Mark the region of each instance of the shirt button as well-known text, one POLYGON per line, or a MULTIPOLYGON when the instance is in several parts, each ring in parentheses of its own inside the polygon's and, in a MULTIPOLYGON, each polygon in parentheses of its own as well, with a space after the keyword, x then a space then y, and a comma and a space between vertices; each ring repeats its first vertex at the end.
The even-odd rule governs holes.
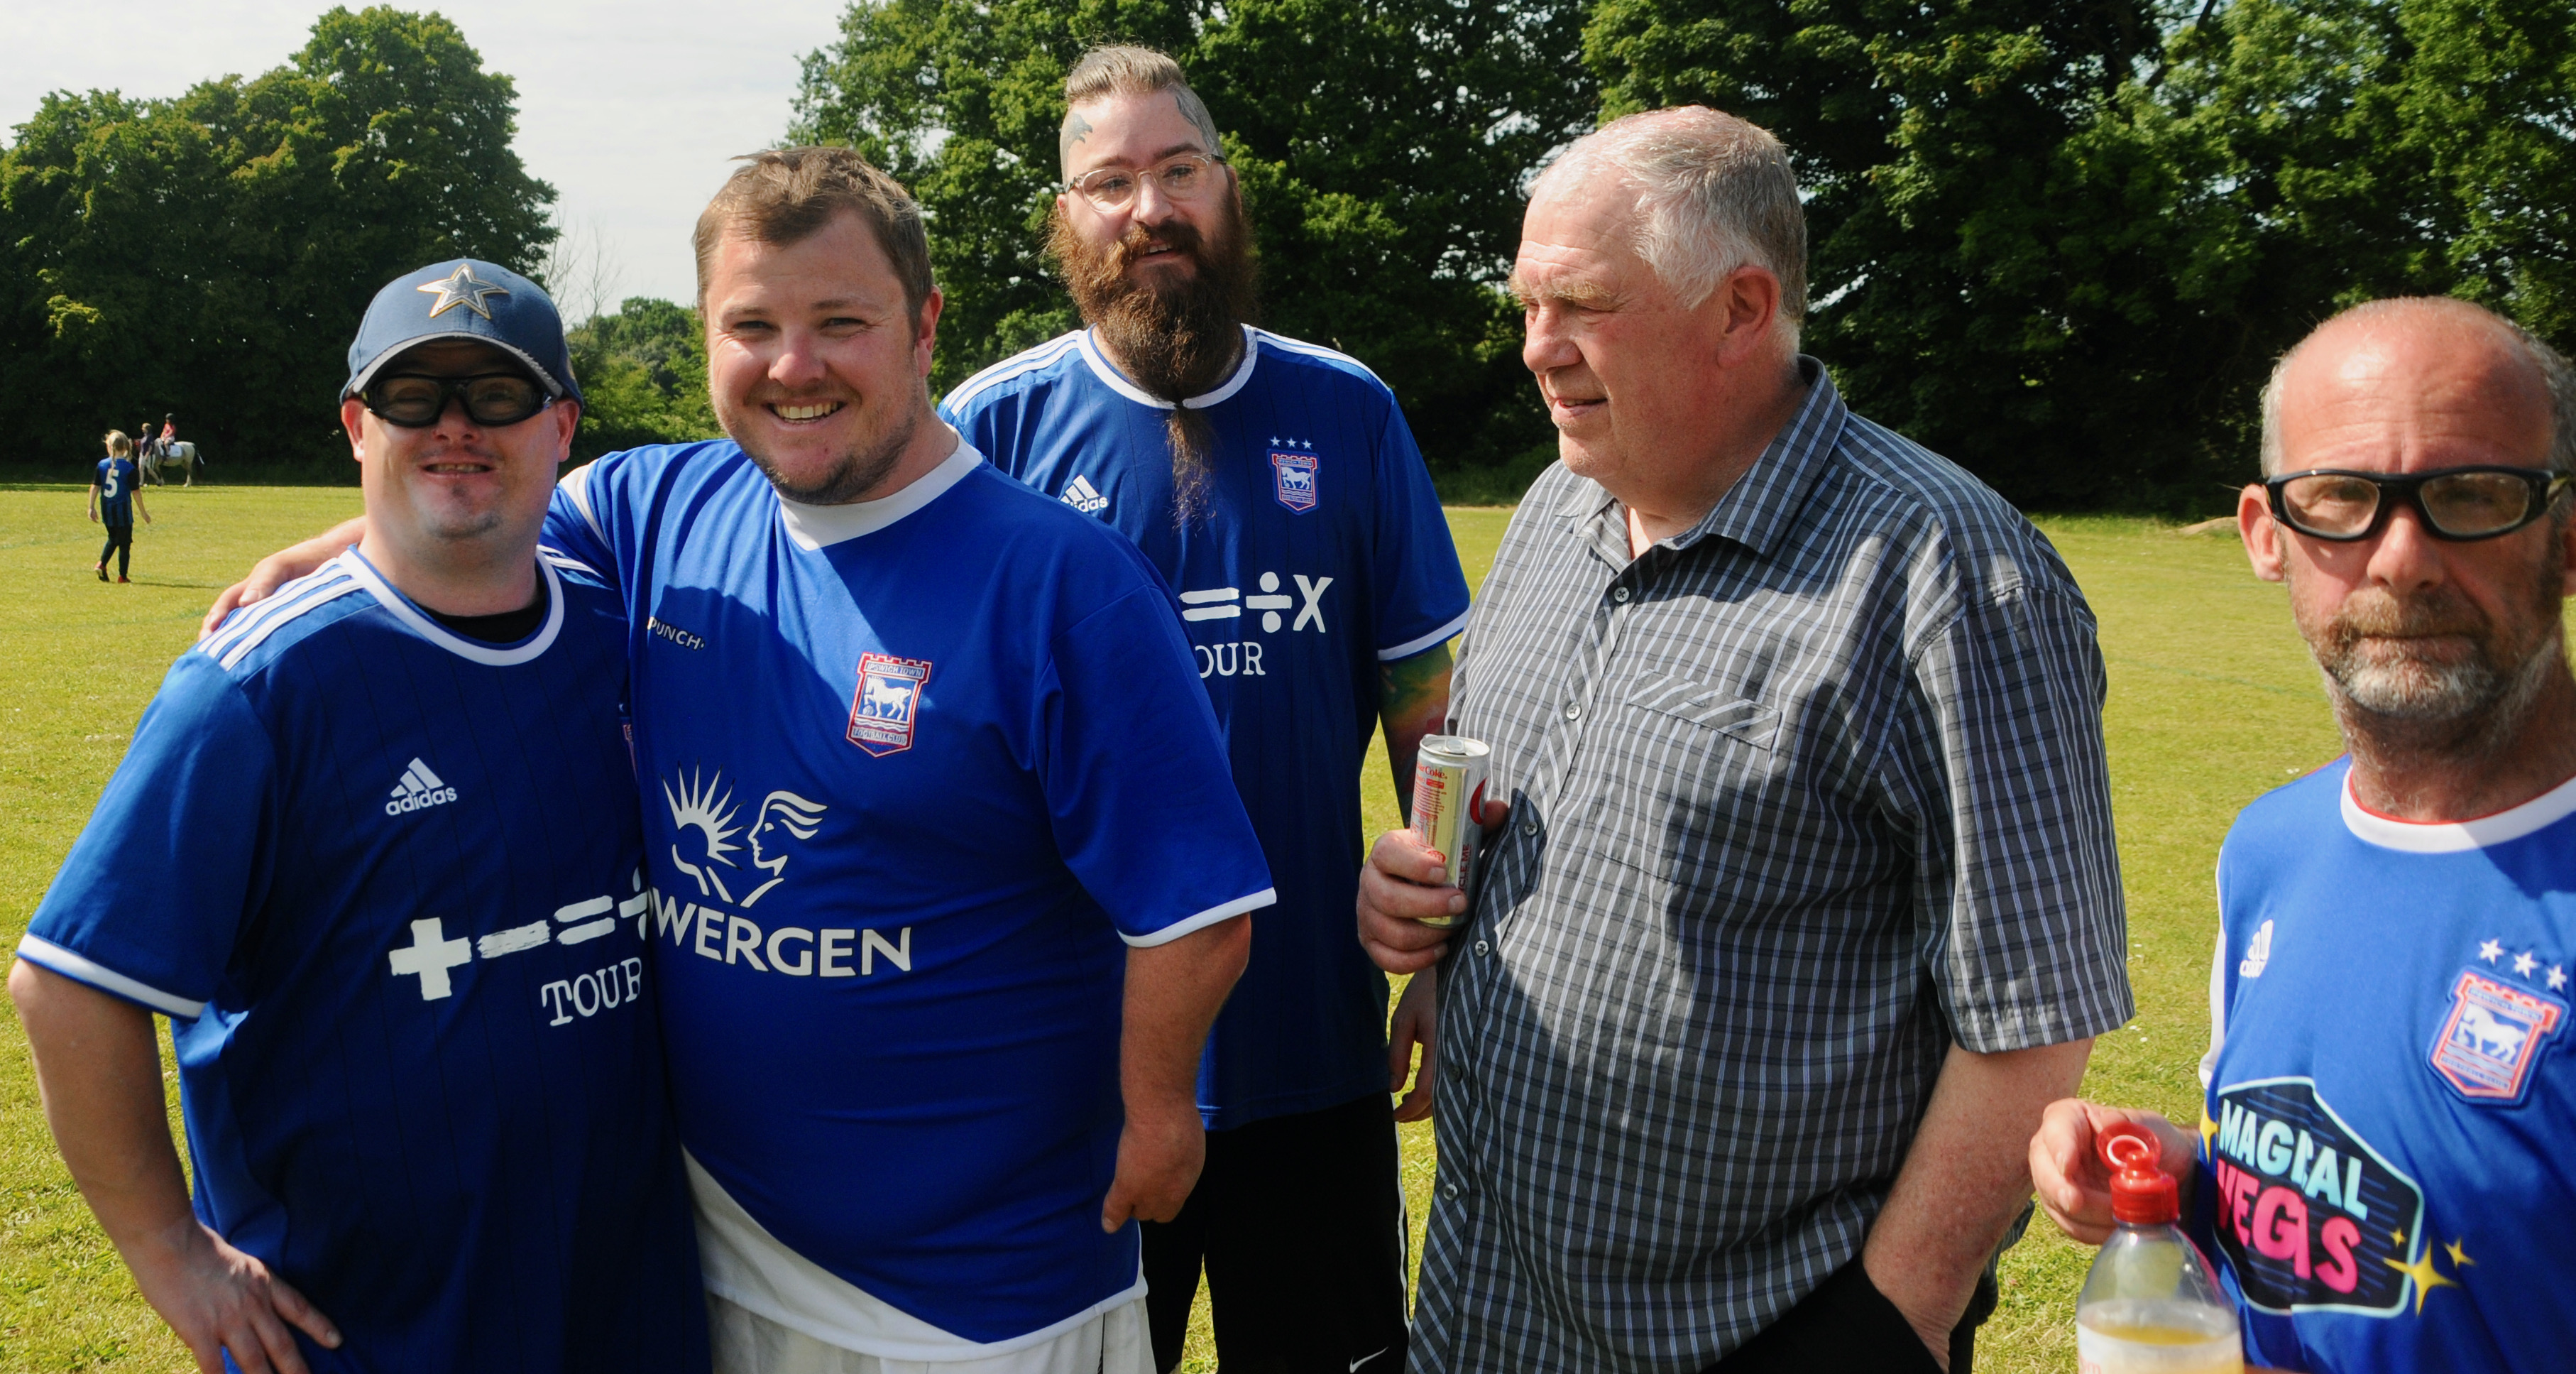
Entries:
POLYGON ((1446 1199, 1454 1201, 1458 1198, 1460 1189, 1453 1183, 1443 1185, 1442 1190, 1443 1195, 1446 1199))
POLYGON ((1582 711, 1581 703, 1573 702, 1568 702, 1564 708, 1564 715, 1567 720, 1571 721, 1580 719, 1582 711))
POLYGON ((1525 837, 1535 837, 1538 832, 1538 824, 1535 819, 1525 819, 1521 826, 1521 831, 1525 837))
POLYGON ((1630 588, 1621 586, 1614 589, 1611 594, 1614 602, 1623 604, 1629 601, 1631 596, 1630 588))
POLYGON ((1490 954, 1490 947, 1488 941, 1480 939, 1474 946, 1475 953, 1480 956, 1486 956, 1490 954))

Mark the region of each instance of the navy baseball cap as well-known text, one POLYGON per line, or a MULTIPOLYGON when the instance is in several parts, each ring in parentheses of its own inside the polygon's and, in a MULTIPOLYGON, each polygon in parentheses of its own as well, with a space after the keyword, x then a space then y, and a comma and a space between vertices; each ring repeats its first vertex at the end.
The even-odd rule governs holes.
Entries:
POLYGON ((532 281, 497 265, 471 259, 457 259, 416 270, 383 287, 371 302, 349 351, 350 374, 341 394, 343 399, 360 391, 386 361, 415 345, 432 340, 465 339, 493 345, 521 359, 552 396, 581 400, 558 312, 548 295, 532 281))

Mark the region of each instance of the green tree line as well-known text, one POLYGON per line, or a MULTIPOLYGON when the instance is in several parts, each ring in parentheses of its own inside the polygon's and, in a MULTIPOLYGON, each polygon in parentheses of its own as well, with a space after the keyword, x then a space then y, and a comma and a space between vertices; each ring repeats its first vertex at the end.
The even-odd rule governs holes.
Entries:
POLYGON ((2253 399, 2274 356, 2323 316, 2356 299, 2411 292, 2454 293, 2502 308, 2565 350, 2576 342, 2576 10, 2554 0, 1603 0, 1588 5, 1419 0, 866 0, 846 11, 839 42, 807 59, 794 134, 861 147, 925 200, 949 308, 937 378, 950 383, 1073 322, 1038 250, 1055 178, 1060 81, 1072 58, 1096 41, 1139 40, 1178 55, 1225 132, 1260 244, 1266 323, 1357 355, 1393 385, 1438 471, 1529 473, 1547 454, 1548 431, 1517 357, 1517 315, 1501 294, 1528 176, 1565 140, 1608 116, 1699 102, 1752 118, 1785 140, 1810 197, 1812 312, 1805 336, 1859 410, 1946 453, 2027 506, 2211 510, 2254 468, 2253 399))
POLYGON ((0 154, 0 451, 14 466, 87 464, 103 430, 172 412, 215 464, 305 465, 338 475, 348 459, 334 404, 357 321, 375 290, 394 275, 443 257, 473 256, 515 267, 533 263, 551 239, 552 189, 529 175, 514 150, 514 94, 510 77, 489 72, 453 24, 438 16, 378 8, 323 13, 303 50, 260 77, 207 80, 172 101, 132 101, 112 92, 51 94, 0 154))
MULTIPOLYGON (((1805 336, 1860 411, 1917 437, 2032 507, 2210 510, 2253 468, 2252 399, 2274 355, 2322 316, 2353 300, 2407 292, 2456 293, 2503 309, 2563 348, 2576 347, 2576 7, 2534 0, 1887 0, 862 0, 845 11, 837 41, 808 56, 786 136, 860 146, 923 198, 947 306, 936 387, 1076 323, 1039 247, 1054 185, 1062 73, 1093 42, 1139 40, 1180 56, 1225 131, 1261 250, 1264 324, 1353 353, 1391 382, 1445 481, 1505 490, 1547 460, 1550 436, 1519 358, 1517 313, 1502 292, 1528 177, 1571 137, 1620 112, 1697 101, 1745 115, 1784 138, 1810 195, 1812 309, 1805 336)), ((334 462, 343 452, 330 419, 346 341, 375 284, 438 256, 473 254, 543 276, 553 195, 515 156, 513 91, 443 18, 382 9, 325 13, 305 50, 263 77, 206 82, 173 102, 55 94, 0 152, 0 450, 14 462, 81 454, 118 418, 170 410, 218 455, 334 462)), ((638 299, 575 330, 576 365, 592 400, 579 450, 712 434, 696 315, 682 304, 638 299)))

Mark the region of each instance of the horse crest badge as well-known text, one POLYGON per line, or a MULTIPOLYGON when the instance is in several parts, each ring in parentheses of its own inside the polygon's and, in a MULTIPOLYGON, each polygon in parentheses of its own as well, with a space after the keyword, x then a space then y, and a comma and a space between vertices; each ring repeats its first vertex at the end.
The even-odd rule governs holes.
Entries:
POLYGON ((1276 499, 1286 508, 1301 513, 1312 509, 1318 504, 1318 458, 1310 453, 1294 453, 1273 451, 1268 456, 1273 467, 1276 499))
POLYGON ((2453 1006, 2429 1054, 2430 1065, 2463 1097, 2474 1103, 2510 1105, 2523 1098, 2536 1057, 2567 1014, 2564 1005, 2479 973, 2475 968, 2462 971, 2452 991, 2453 1006))
POLYGON ((877 758, 912 747, 922 694, 933 663, 874 653, 865 653, 858 666, 858 682, 846 735, 848 741, 877 758))

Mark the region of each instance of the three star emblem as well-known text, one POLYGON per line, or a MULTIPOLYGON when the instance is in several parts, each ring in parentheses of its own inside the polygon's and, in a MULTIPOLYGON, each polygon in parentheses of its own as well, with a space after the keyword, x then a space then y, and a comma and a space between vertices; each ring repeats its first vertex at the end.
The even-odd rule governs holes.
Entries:
POLYGON ((486 299, 493 294, 510 294, 509 288, 475 277, 470 263, 460 262, 449 276, 441 281, 422 284, 414 289, 438 297, 429 310, 429 318, 435 319, 447 310, 462 306, 488 320, 492 317, 486 299))

